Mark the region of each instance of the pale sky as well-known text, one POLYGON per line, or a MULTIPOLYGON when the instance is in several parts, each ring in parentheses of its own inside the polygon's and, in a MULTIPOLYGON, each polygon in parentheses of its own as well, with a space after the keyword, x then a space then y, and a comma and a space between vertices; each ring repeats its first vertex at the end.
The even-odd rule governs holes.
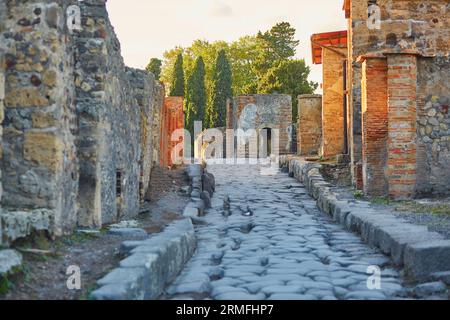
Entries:
POLYGON ((310 36, 315 33, 342 30, 346 29, 346 20, 342 10, 343 0, 108 0, 107 5, 112 23, 121 42, 122 54, 127 65, 138 68, 144 68, 151 57, 162 58, 163 52, 178 45, 189 46, 195 39, 233 41, 242 36, 256 34, 259 30, 264 31, 270 29, 276 22, 287 21, 297 30, 296 38, 301 41, 297 51, 297 58, 306 58, 306 62, 312 69, 311 80, 321 83, 321 66, 314 66, 311 61, 310 36))

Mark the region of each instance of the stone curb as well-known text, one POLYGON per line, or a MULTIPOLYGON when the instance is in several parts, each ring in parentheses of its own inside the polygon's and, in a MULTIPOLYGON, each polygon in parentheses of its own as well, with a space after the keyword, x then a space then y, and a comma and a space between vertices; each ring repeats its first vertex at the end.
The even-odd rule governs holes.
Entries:
POLYGON ((391 257, 396 265, 405 269, 406 274, 419 281, 427 281, 432 279, 435 273, 450 271, 450 240, 435 232, 430 232, 427 227, 408 223, 390 214, 381 213, 371 207, 369 202, 353 200, 339 200, 339 192, 330 184, 326 182, 320 173, 321 164, 309 162, 297 157, 283 156, 280 159, 280 166, 288 169, 290 175, 304 184, 310 194, 317 202, 318 208, 349 230, 360 235, 363 240, 371 246, 379 248, 383 253, 391 257))
POLYGON ((209 173, 199 164, 192 164, 187 166, 186 173, 189 178, 190 182, 190 195, 191 199, 185 208, 183 212, 183 216, 193 218, 203 216, 206 209, 210 208, 211 204, 211 198, 215 189, 215 181, 214 176, 209 173))
POLYGON ((126 241, 122 243, 121 248, 122 253, 128 254, 128 257, 120 262, 120 266, 98 281, 99 289, 91 293, 91 298, 97 300, 150 300, 155 299, 161 295, 166 286, 175 279, 195 252, 196 248, 196 238, 194 228, 190 219, 182 219, 174 222, 170 225, 160 234, 156 234, 149 239, 141 241, 126 241))

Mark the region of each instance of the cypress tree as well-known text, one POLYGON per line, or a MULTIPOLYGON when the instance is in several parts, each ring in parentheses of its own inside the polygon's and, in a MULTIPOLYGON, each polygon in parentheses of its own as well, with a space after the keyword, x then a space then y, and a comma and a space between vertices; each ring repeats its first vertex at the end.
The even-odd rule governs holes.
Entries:
POLYGON ((220 50, 216 59, 214 71, 214 75, 212 85, 211 98, 209 102, 206 118, 207 122, 207 127, 211 128, 216 127, 226 127, 226 105, 227 99, 232 98, 232 75, 231 66, 224 50, 220 50))
POLYGON ((152 58, 146 68, 146 71, 152 73, 155 77, 155 78, 158 82, 160 79, 161 72, 162 62, 161 60, 156 58, 152 58))
POLYGON ((205 121, 206 94, 205 81, 205 65, 202 57, 201 56, 197 58, 194 69, 189 77, 187 82, 185 103, 186 121, 186 129, 190 131, 193 138, 195 138, 193 135, 195 121, 205 121))
POLYGON ((181 53, 177 56, 177 59, 175 63, 172 77, 172 81, 169 95, 172 96, 184 97, 185 91, 185 82, 183 66, 183 57, 181 53))

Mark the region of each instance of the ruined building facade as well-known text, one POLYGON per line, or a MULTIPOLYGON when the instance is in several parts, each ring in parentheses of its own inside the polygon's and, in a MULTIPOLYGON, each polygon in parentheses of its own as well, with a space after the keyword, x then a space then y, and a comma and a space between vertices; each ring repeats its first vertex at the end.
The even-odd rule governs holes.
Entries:
POLYGON ((175 150, 178 144, 185 139, 184 133, 183 131, 185 123, 184 105, 184 101, 183 97, 172 97, 165 97, 162 113, 161 132, 161 139, 160 144, 161 148, 160 163, 162 167, 171 167, 175 164, 180 164, 175 162, 179 159, 183 159, 184 155, 183 150, 175 150), (176 151, 179 153, 175 155, 176 151))
POLYGON ((0 0, 0 113, 2 140, 1 182, 4 190, 1 195, 0 236, 2 244, 7 244, 36 230, 47 230, 53 237, 69 233, 76 227, 97 227, 135 216, 139 210, 139 205, 148 189, 151 169, 159 157, 160 114, 164 97, 164 89, 151 75, 125 66, 120 51, 120 44, 109 21, 104 0, 27 1, 19 4, 13 1, 0 0))
POLYGON ((450 94, 450 39, 450 3, 445 0, 418 1, 414 0, 380 0, 376 1, 358 0, 345 0, 344 7, 349 23, 348 56, 349 138, 351 145, 353 180, 362 187, 367 194, 381 196, 389 195, 394 198, 409 198, 417 196, 450 194, 450 118, 449 114, 450 94))
POLYGON ((227 106, 227 129, 234 129, 236 136, 234 140, 227 138, 227 149, 230 150, 234 148, 234 153, 237 158, 247 158, 251 155, 264 158, 272 154, 277 155, 291 154, 293 141, 292 128, 292 99, 290 95, 278 94, 256 94, 254 95, 243 95, 235 97, 232 102, 230 101, 227 106), (240 134, 244 135, 247 134, 245 144, 241 141, 237 144, 240 134), (230 142, 234 142, 234 146, 229 146, 230 142))

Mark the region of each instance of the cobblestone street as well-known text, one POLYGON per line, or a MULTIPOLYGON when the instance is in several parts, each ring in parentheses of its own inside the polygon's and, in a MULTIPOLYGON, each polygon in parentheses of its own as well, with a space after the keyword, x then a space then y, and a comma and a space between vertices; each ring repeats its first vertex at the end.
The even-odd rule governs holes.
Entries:
POLYGON ((384 299, 407 298, 410 291, 405 285, 399 271, 392 267, 387 257, 363 243, 358 236, 350 233, 331 221, 316 208, 316 203, 310 197, 303 186, 285 173, 278 173, 272 176, 261 175, 258 167, 246 165, 233 166, 215 165, 207 169, 216 176, 217 186, 212 205, 205 218, 205 223, 197 227, 198 247, 197 252, 182 273, 167 291, 171 299, 200 298, 210 298, 219 300, 238 299, 293 299, 315 300, 320 299, 384 299), (367 270, 370 265, 378 266, 382 269, 381 290, 369 290, 367 286, 368 275, 367 270), (227 213, 227 196, 230 200, 230 217, 227 213))

